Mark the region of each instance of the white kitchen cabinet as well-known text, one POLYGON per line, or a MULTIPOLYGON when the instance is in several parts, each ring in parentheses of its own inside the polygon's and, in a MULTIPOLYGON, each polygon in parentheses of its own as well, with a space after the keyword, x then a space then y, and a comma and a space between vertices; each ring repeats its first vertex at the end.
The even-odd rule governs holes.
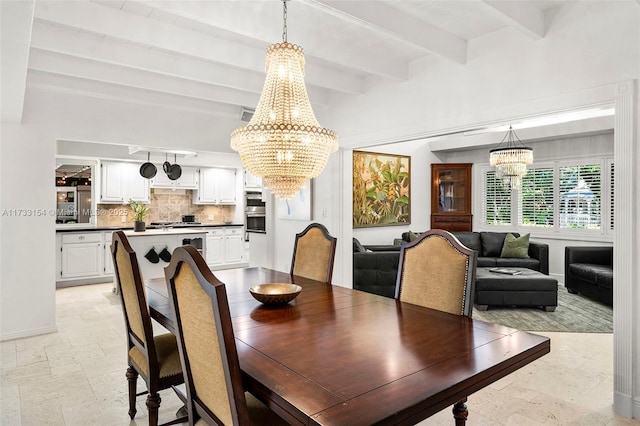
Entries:
POLYGON ((244 172, 244 187, 245 189, 256 190, 260 190, 264 187, 263 186, 262 178, 258 176, 253 175, 246 170, 244 172))
POLYGON ((244 248, 244 244, 242 228, 225 228, 225 263, 239 263, 243 261, 245 249, 244 248))
POLYGON ((224 234, 224 229, 216 229, 218 230, 209 231, 206 237, 206 261, 209 266, 221 265, 225 263, 224 234))
POLYGON ((150 202, 150 191, 149 180, 140 175, 140 168, 141 164, 129 163, 125 163, 123 182, 125 187, 128 191, 128 194, 126 193, 125 203, 128 203, 130 199, 141 202, 148 203, 150 202))
POLYGON ((102 162, 100 167, 101 171, 101 179, 99 203, 119 203, 124 204, 128 203, 130 199, 147 203, 150 201, 149 180, 142 177, 139 172, 140 164, 134 163, 112 162, 102 162))
POLYGON ((101 188, 99 200, 102 203, 111 202, 120 203, 124 202, 123 175, 124 171, 124 167, 123 163, 112 163, 104 162, 100 165, 101 175, 101 188))
POLYGON ((206 239, 206 262, 211 269, 222 269, 246 266, 245 253, 245 245, 243 237, 243 227, 221 227, 208 231, 206 239))
POLYGON ((102 275, 103 254, 102 235, 99 233, 74 233, 70 234, 62 235, 61 242, 61 278, 65 279, 72 278, 78 278, 98 276, 102 275))
POLYGON ((236 204, 237 200, 237 192, 236 169, 214 168, 202 168, 199 170, 198 191, 194 192, 194 204, 236 204))
POLYGON ((181 167, 182 171, 180 178, 176 180, 171 180, 163 170, 161 165, 160 165, 155 177, 151 179, 150 185, 152 188, 191 189, 198 189, 198 170, 193 167, 181 167))
POLYGON ((103 232, 103 239, 104 242, 103 247, 103 254, 104 252, 103 261, 103 275, 114 275, 114 270, 112 256, 111 252, 112 232, 103 232))

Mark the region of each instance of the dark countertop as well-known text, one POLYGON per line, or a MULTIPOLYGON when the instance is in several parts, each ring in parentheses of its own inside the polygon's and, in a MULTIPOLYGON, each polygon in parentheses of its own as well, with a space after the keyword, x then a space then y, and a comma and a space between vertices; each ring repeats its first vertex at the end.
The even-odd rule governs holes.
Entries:
MULTIPOLYGON (((98 227, 89 225, 83 226, 79 223, 74 225, 58 225, 55 232, 90 232, 99 231, 132 230, 133 226, 125 227, 98 227), (61 226, 66 226, 63 228, 59 227, 61 226)), ((192 225, 172 225, 166 228, 180 229, 185 228, 191 229, 204 228, 231 227, 241 227, 245 225, 241 224, 210 224, 202 223, 204 224, 192 225)), ((147 225, 146 228, 150 230, 157 229, 163 229, 163 226, 153 226, 147 225)))

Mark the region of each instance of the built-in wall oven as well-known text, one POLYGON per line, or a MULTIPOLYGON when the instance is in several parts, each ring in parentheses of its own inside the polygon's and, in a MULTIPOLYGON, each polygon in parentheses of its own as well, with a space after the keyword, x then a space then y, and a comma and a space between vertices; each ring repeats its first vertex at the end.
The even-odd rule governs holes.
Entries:
POLYGON ((262 193, 257 191, 247 191, 245 194, 245 240, 248 240, 248 233, 266 233, 266 208, 265 203, 262 199, 262 193))

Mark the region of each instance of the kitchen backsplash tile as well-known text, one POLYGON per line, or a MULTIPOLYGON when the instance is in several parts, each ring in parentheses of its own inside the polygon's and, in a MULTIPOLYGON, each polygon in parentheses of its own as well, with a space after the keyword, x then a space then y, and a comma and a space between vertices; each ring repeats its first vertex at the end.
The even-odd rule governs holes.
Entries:
MULTIPOLYGON (((148 215, 145 221, 146 223, 166 221, 180 222, 183 215, 195 215, 195 222, 218 224, 228 221, 232 221, 235 215, 236 206, 225 206, 197 205, 193 204, 192 190, 152 189, 148 215)), ((133 225, 133 214, 128 205, 116 204, 112 205, 106 204, 99 204, 98 209, 97 223, 99 227, 122 226, 121 217, 127 216, 126 222, 127 226, 133 225)))

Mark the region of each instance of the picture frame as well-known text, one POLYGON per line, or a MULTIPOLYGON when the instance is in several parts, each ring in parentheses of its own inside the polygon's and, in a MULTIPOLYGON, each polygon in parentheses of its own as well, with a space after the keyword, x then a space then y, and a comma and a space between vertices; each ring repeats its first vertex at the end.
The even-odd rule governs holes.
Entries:
POLYGON ((278 219, 293 220, 303 220, 307 221, 311 220, 311 209, 312 205, 311 201, 312 197, 312 181, 310 180, 306 180, 305 187, 300 190, 298 194, 291 199, 287 200, 276 199, 276 209, 278 219))
POLYGON ((360 151, 353 151, 353 228, 384 226, 407 225, 411 223, 410 186, 410 156, 360 151))

